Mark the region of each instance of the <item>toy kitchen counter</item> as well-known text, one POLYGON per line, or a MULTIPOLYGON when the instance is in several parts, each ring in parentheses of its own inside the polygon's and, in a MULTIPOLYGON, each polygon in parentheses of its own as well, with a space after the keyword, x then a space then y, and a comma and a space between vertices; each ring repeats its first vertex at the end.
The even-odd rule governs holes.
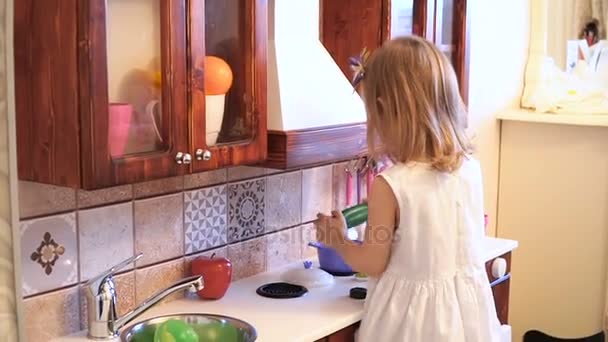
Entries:
MULTIPOLYGON (((279 281, 282 273, 289 268, 302 267, 301 262, 280 270, 260 274, 234 282, 222 299, 214 301, 205 301, 194 298, 181 299, 151 309, 135 321, 137 322, 154 317, 172 314, 197 313, 219 314, 236 318, 251 324, 256 330, 259 342, 311 342, 318 341, 352 326, 361 320, 364 301, 351 298, 349 294, 352 287, 365 287, 367 283, 356 280, 352 277, 336 277, 333 285, 317 288, 309 288, 307 293, 301 297, 286 299, 267 298, 256 294, 256 290, 262 285, 279 281)), ((517 245, 516 241, 486 237, 484 255, 490 270, 503 267, 491 267, 490 262, 510 253, 517 245)), ((53 342, 88 342, 85 331, 75 335, 54 340, 53 342)), ((501 273, 497 279, 504 278, 501 273)), ((503 272, 508 272, 510 265, 503 272)), ((494 280, 490 273, 490 281, 494 280)))

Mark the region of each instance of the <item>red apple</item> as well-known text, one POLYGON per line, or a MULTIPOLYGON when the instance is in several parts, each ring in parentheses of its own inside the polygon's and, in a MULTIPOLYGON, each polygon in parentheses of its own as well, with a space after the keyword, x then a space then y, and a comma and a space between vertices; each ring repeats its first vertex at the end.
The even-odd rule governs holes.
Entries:
POLYGON ((198 292, 198 296, 203 299, 219 299, 224 296, 231 282, 232 268, 232 264, 228 259, 221 257, 217 257, 217 259, 214 254, 210 257, 201 256, 192 261, 191 271, 192 275, 202 275, 204 282, 204 288, 198 292))

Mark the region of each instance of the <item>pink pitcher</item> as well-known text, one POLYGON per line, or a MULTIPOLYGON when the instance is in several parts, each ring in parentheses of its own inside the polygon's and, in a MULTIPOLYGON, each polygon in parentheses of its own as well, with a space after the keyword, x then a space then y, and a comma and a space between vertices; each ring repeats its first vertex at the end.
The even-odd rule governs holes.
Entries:
POLYGON ((126 103, 111 103, 109 107, 109 119, 108 136, 110 148, 110 155, 113 157, 118 157, 134 153, 147 152, 157 150, 162 142, 162 137, 160 129, 160 101, 154 100, 149 102, 141 113, 135 111, 133 105, 126 103))
POLYGON ((133 106, 126 103, 111 103, 109 106, 109 116, 108 139, 111 157, 124 155, 126 152, 129 139, 129 131, 130 131, 133 113, 133 106))

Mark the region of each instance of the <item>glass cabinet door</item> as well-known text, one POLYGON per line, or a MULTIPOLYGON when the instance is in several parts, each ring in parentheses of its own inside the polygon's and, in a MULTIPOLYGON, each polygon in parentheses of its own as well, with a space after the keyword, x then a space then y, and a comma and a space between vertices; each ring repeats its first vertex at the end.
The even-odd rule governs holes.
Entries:
POLYGON ((83 11, 88 11, 88 20, 80 20, 80 40, 88 42, 81 47, 80 65, 82 116, 82 127, 83 182, 87 189, 142 181, 184 173, 191 158, 184 157, 187 153, 188 132, 185 118, 187 114, 186 0, 81 0, 83 11))
POLYGON ((161 0, 107 0, 106 7, 107 50, 109 137, 110 153, 113 158, 121 158, 135 154, 168 150, 168 142, 163 135, 163 112, 161 38, 161 0))
POLYGON ((190 4, 190 35, 192 90, 191 120, 192 144, 191 148, 195 155, 194 170, 213 168, 242 163, 259 161, 259 153, 256 149, 266 149, 259 143, 265 140, 265 121, 260 120, 265 103, 265 87, 266 69, 264 69, 266 52, 266 1, 256 0, 192 0, 190 4), (263 122, 264 127, 263 138, 260 130, 260 126, 263 122))

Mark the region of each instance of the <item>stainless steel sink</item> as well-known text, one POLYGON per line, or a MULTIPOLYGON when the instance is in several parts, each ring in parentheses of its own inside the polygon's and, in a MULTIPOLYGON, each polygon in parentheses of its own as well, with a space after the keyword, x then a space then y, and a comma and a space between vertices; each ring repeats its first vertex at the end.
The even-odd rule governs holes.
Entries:
POLYGON ((254 342, 257 338, 257 334, 255 328, 246 322, 238 319, 226 316, 210 314, 183 314, 181 315, 170 315, 153 318, 133 325, 125 329, 121 334, 121 341, 146 342, 154 342, 154 334, 157 327, 162 323, 171 319, 179 319, 191 325, 199 335, 199 342, 254 342))

